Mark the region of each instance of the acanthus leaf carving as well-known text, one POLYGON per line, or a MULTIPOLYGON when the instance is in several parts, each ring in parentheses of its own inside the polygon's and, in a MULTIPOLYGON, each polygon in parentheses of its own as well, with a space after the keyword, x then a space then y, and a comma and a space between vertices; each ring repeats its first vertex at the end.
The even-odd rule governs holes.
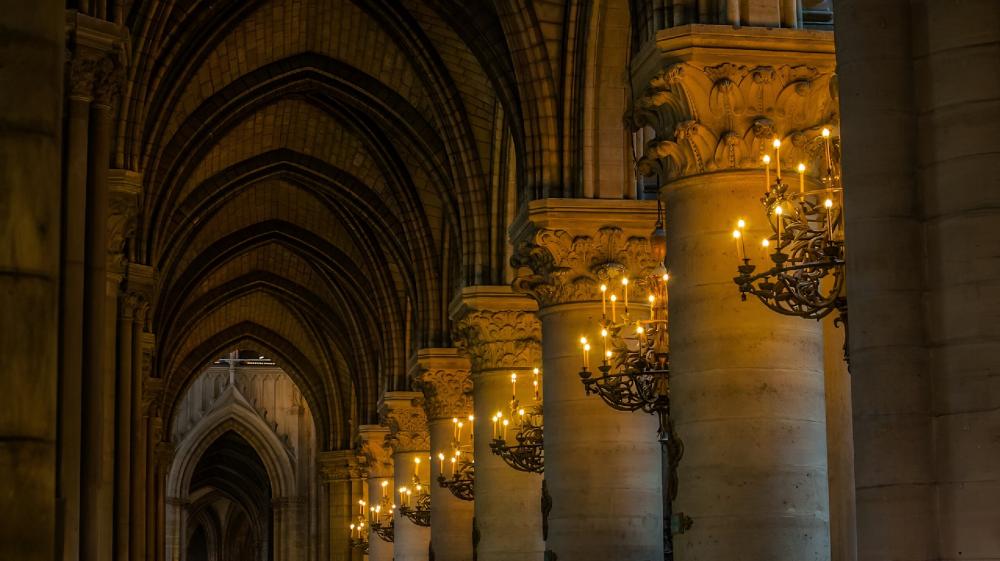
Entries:
POLYGON ((424 397, 423 405, 429 419, 440 419, 467 416, 472 410, 472 382, 469 369, 449 368, 432 368, 419 371, 413 378, 413 388, 423 393, 424 397))
POLYGON ((625 274, 635 277, 647 275, 657 264, 652 255, 648 237, 626 236, 620 228, 608 226, 599 229, 595 235, 573 235, 566 231, 543 228, 536 230, 530 240, 519 243, 511 259, 516 275, 513 284, 514 290, 532 294, 542 307, 561 303, 590 301, 596 299, 599 283, 625 274))
POLYGON ((385 444, 395 452, 426 451, 430 449, 430 443, 426 413, 423 406, 423 397, 413 399, 404 405, 398 402, 388 405, 384 403, 380 411, 384 424, 389 428, 389 433, 385 438, 385 444))
POLYGON ((456 322, 453 332, 453 340, 461 351, 470 358, 474 371, 520 368, 538 364, 541 358, 541 327, 535 313, 527 310, 507 311, 476 310, 467 314, 456 322))
POLYGON ((810 173, 819 173, 822 155, 806 142, 794 142, 797 137, 835 124, 839 120, 837 87, 834 74, 809 65, 747 66, 728 63, 706 66, 683 62, 669 66, 654 77, 634 105, 640 113, 635 124, 653 126, 656 136, 647 143, 638 165, 641 174, 659 174, 663 181, 719 170, 757 168, 773 137, 790 142, 782 148, 782 160, 786 162, 806 162, 810 173))

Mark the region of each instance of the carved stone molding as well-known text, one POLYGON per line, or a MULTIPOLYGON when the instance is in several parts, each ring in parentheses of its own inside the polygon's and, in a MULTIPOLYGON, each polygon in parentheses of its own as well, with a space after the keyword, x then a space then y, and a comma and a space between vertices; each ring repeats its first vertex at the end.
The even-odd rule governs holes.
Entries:
POLYGON ((682 62, 669 65, 653 77, 635 102, 634 127, 651 126, 655 132, 655 138, 647 143, 638 170, 645 175, 658 174, 662 181, 728 169, 761 168, 761 159, 775 138, 782 140, 781 158, 785 169, 791 169, 799 162, 806 162, 808 172, 818 175, 822 167, 823 149, 820 132, 823 127, 835 128, 839 120, 837 82, 833 72, 810 65, 747 65, 728 62, 709 64, 682 62))
POLYGON ((472 381, 470 375, 470 365, 468 360, 459 356, 458 349, 424 349, 418 352, 416 360, 411 368, 410 375, 414 389, 422 392, 424 397, 423 405, 428 418, 433 420, 467 416, 472 410, 472 381))
POLYGON ((470 357, 473 370, 477 372, 502 369, 523 368, 538 364, 541 359, 541 326, 534 311, 524 310, 477 310, 469 312, 456 321, 453 331, 453 340, 460 351, 470 357))
POLYGON ((107 224, 107 235, 109 266, 114 270, 124 273, 127 266, 127 258, 128 242, 134 235, 137 226, 138 206, 138 201, 141 190, 141 175, 133 171, 122 169, 111 169, 108 174, 109 192, 109 208, 107 224))
POLYGON ((515 290, 532 295, 541 307, 574 302, 592 301, 599 298, 598 288, 601 282, 613 280, 623 275, 634 277, 647 276, 657 264, 652 254, 648 236, 632 235, 615 226, 603 226, 592 234, 576 234, 564 229, 538 228, 527 238, 517 243, 511 261, 516 276, 512 284, 515 290))
POLYGON ((319 453, 317 459, 317 463, 324 482, 341 481, 345 481, 361 479, 365 476, 363 467, 360 462, 357 453, 353 450, 338 450, 334 451, 327 451, 319 453))
POLYGON ((429 451, 430 443, 426 414, 423 405, 423 398, 420 392, 385 392, 379 407, 379 412, 384 424, 388 427, 389 433, 385 438, 386 444, 391 447, 394 453, 400 452, 429 451))
POLYGON ((369 478, 391 478, 393 474, 392 448, 385 442, 389 432, 387 428, 379 425, 361 425, 359 428, 358 461, 366 471, 369 478))

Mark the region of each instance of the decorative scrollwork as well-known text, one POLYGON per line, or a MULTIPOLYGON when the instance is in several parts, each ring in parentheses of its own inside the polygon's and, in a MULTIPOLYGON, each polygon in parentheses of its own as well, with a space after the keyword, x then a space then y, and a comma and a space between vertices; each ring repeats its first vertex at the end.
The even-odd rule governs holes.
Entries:
POLYGON ((461 500, 468 501, 474 500, 475 463, 464 459, 458 462, 458 466, 451 478, 445 478, 442 474, 438 478, 438 482, 441 487, 447 489, 457 498, 461 500))
POLYGON ((500 457, 511 467, 517 470, 540 474, 544 472, 544 450, 543 427, 537 420, 541 418, 541 406, 531 412, 531 414, 525 415, 523 421, 514 438, 516 444, 508 444, 502 432, 496 435, 490 443, 491 452, 500 457))
POLYGON ((415 502, 415 506, 400 506, 398 510, 404 516, 414 524, 423 527, 429 527, 431 523, 431 516, 430 503, 431 499, 430 494, 426 493, 420 494, 415 502))

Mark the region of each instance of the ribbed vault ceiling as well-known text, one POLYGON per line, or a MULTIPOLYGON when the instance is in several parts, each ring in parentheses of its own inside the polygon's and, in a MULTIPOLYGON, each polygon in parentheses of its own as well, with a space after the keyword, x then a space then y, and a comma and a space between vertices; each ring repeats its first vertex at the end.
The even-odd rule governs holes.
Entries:
POLYGON ((127 21, 133 35, 131 76, 116 145, 118 164, 142 171, 144 188, 134 254, 158 272, 153 317, 157 341, 156 375, 163 376, 168 417, 187 384, 204 366, 233 347, 253 348, 272 358, 296 381, 313 412, 322 447, 349 447, 349 418, 361 423, 375 420, 375 401, 381 389, 405 389, 406 358, 412 348, 448 344, 447 304, 458 285, 502 282, 505 214, 513 194, 506 190, 517 165, 520 112, 499 18, 489 5, 471 15, 460 3, 380 0, 187 0, 174 2, 132 2, 127 21))

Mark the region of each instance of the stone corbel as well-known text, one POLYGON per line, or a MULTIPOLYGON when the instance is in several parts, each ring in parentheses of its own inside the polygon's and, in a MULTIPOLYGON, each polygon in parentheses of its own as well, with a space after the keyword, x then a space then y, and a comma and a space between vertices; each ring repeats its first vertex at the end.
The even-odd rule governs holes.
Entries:
POLYGON ((129 36, 126 28, 108 21, 88 16, 73 10, 67 10, 66 19, 67 43, 67 91, 70 98, 110 106, 121 93, 125 80, 129 54, 129 36))
POLYGON ((108 175, 109 197, 109 209, 107 230, 109 269, 123 275, 128 268, 128 243, 134 236, 137 224, 139 196, 141 192, 142 179, 141 174, 125 169, 110 169, 108 175))

